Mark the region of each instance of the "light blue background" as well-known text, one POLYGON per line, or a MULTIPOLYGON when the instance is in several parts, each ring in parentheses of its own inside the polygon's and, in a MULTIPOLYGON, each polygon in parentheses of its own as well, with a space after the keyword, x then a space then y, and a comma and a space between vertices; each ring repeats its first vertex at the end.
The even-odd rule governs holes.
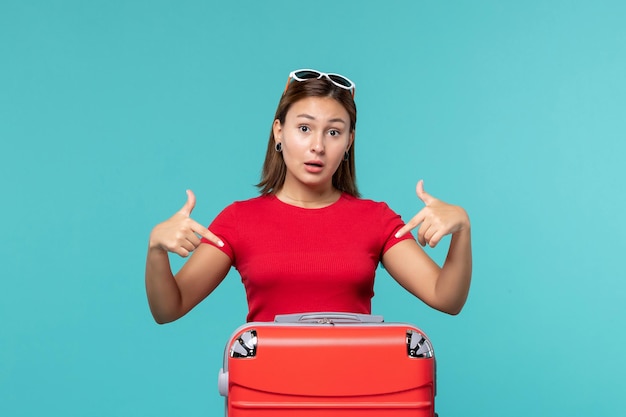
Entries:
MULTIPOLYGON (((470 299, 461 315, 453 318, 431 310, 403 291, 382 269, 378 275, 373 310, 390 321, 414 322, 432 337, 438 357, 438 410, 441 416, 616 416, 626 414, 624 402, 625 237, 624 156, 626 152, 626 3, 621 1, 321 1, 304 3, 281 1, 3 1, 0 5, 0 155, 2 258, 0 297, 0 416, 221 416, 223 403, 215 385, 226 339, 245 320, 246 304, 238 275, 234 271, 217 291, 183 319, 167 326, 156 326, 149 314, 142 281, 149 230, 181 207, 188 187, 199 197, 194 217, 206 225, 229 202, 254 196, 273 114, 289 71, 302 66, 343 73, 357 82, 357 176, 364 197, 386 201, 407 220, 421 208, 413 186, 422 177, 430 194, 465 207, 472 218, 475 267, 470 299)), ((440 262, 444 249, 429 251, 440 262)))

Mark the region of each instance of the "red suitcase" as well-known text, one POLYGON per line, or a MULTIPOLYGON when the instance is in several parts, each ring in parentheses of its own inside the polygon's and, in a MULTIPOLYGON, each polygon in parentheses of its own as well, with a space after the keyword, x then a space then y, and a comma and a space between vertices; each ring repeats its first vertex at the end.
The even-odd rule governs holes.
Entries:
POLYGON ((226 397, 226 417, 305 417, 328 416, 389 417, 395 416, 433 417, 436 388, 434 351, 431 343, 424 333, 413 325, 400 323, 384 323, 381 316, 341 313, 309 313, 275 317, 275 322, 256 322, 245 324, 236 330, 225 348, 224 366, 220 372, 218 383, 220 394, 226 397))

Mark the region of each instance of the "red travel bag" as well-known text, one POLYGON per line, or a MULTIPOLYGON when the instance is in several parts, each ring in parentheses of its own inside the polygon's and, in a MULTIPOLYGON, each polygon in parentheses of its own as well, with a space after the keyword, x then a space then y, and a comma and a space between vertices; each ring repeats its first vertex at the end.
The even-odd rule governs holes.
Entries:
POLYGON ((218 379, 219 393, 226 397, 226 417, 306 417, 329 416, 387 417, 405 416, 420 417, 433 417, 436 388, 434 351, 431 343, 424 333, 413 325, 401 323, 384 323, 381 316, 344 313, 309 313, 277 316, 275 322, 252 322, 239 327, 226 345, 224 363, 218 379))

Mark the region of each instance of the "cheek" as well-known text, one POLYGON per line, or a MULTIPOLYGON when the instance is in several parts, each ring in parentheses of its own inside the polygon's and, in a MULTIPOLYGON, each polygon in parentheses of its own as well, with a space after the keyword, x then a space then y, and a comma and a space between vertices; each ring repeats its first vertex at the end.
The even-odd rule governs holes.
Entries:
POLYGON ((299 154, 308 149, 306 142, 300 137, 292 136, 283 140, 283 153, 289 155, 294 155, 299 154))
POLYGON ((345 146, 339 146, 333 150, 332 148, 332 152, 327 148, 326 156, 328 164, 333 167, 333 171, 336 171, 343 162, 345 151, 345 146))
POLYGON ((292 166, 293 163, 302 159, 305 152, 301 144, 299 144, 297 140, 291 138, 283 142, 282 156, 286 166, 292 166))
POLYGON ((348 148, 349 146, 349 142, 346 138, 346 140, 337 140, 331 143, 333 144, 329 146, 327 146, 327 151, 332 153, 338 155, 339 158, 343 158, 345 152, 348 148))

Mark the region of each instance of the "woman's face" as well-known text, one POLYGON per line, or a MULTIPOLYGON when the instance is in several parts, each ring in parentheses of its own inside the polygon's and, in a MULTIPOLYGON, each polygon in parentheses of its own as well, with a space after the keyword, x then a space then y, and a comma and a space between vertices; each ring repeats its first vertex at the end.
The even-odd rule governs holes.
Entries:
POLYGON ((273 127, 275 142, 282 142, 282 151, 287 170, 285 181, 287 187, 297 184, 302 184, 320 191, 332 186, 332 177, 342 162, 345 154, 352 144, 354 136, 350 129, 350 121, 349 114, 341 104, 333 98, 321 97, 309 97, 293 103, 285 117, 285 121, 282 125, 279 120, 275 120, 273 127))

